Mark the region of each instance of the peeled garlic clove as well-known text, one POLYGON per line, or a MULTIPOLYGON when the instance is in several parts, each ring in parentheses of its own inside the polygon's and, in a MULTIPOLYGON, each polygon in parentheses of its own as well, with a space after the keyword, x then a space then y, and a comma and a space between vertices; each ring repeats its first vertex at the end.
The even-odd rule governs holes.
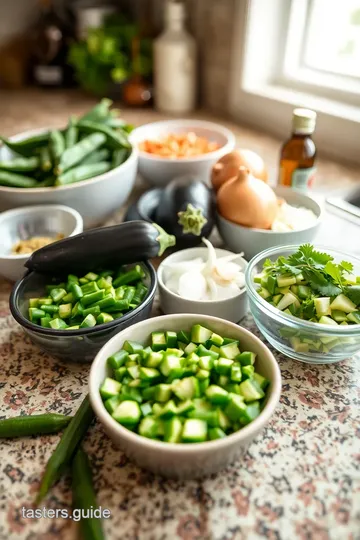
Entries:
POLYGON ((178 294, 184 298, 191 300, 201 300, 206 294, 207 287, 207 283, 205 277, 199 272, 193 270, 193 271, 186 272, 180 276, 178 286, 178 294))

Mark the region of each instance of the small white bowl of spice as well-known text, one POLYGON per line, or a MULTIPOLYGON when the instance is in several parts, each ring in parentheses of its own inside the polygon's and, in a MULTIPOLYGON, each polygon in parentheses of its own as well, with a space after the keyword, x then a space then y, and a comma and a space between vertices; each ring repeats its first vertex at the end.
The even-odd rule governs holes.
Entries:
POLYGON ((21 278, 26 270, 24 266, 31 254, 38 249, 64 238, 76 235, 83 231, 83 220, 78 211, 63 205, 37 205, 35 206, 22 207, 7 211, 0 214, 0 275, 11 281, 15 281, 21 278))
POLYGON ((232 322, 239 322, 246 314, 248 310, 248 301, 245 287, 244 274, 248 263, 241 255, 222 249, 214 248, 208 239, 202 239, 206 246, 182 250, 167 257, 160 265, 158 269, 158 278, 161 308, 165 314, 184 313, 196 313, 219 317, 232 322))

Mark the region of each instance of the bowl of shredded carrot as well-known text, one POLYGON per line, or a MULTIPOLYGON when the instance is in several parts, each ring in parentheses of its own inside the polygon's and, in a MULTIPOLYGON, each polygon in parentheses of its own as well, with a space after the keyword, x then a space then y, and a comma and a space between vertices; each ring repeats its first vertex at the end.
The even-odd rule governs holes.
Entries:
POLYGON ((205 182, 209 183, 211 169, 214 163, 225 154, 233 150, 235 146, 235 137, 230 130, 218 124, 210 122, 197 120, 171 120, 147 124, 135 129, 130 136, 130 141, 137 149, 139 153, 139 173, 151 184, 157 186, 164 186, 176 176, 190 174, 205 182))

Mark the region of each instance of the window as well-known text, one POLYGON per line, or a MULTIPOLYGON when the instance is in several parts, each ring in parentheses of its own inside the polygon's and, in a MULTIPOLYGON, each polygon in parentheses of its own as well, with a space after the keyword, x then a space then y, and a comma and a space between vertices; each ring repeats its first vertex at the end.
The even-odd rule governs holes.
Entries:
POLYGON ((237 0, 237 9, 233 50, 233 65, 230 98, 230 111, 242 121, 274 133, 283 139, 289 133, 292 109, 296 106, 308 107, 317 111, 318 117, 316 132, 317 147, 338 158, 360 162, 359 142, 360 138, 360 0, 237 0))
POLYGON ((318 94, 335 98, 351 103, 360 104, 360 0, 306 0, 302 1, 292 0, 290 9, 283 63, 277 78, 278 82, 285 84, 299 83, 299 88, 311 90, 318 94))

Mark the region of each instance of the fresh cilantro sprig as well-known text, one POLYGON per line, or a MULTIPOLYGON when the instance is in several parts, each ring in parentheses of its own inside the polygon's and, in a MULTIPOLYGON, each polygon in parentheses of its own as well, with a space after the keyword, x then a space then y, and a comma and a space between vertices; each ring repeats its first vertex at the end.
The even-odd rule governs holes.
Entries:
MULTIPOLYGON (((302 274, 312 290, 324 296, 336 296, 342 292, 347 293, 349 297, 349 289, 352 291, 354 287, 348 288, 343 274, 353 271, 353 266, 350 262, 343 261, 339 264, 335 263, 333 257, 329 254, 316 251, 311 244, 304 244, 299 247, 298 251, 292 254, 288 257, 279 257, 275 264, 273 261, 267 260, 264 265, 268 271, 279 274, 290 273, 296 275, 302 274)), ((353 300, 355 304, 360 304, 360 287, 355 287, 358 291, 352 293, 356 300, 353 300)))

